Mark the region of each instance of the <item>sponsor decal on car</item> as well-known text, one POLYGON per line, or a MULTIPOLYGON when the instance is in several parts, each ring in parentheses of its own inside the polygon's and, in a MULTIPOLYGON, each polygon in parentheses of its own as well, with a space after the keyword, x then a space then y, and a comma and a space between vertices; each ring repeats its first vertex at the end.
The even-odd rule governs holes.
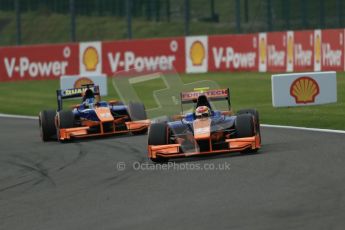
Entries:
POLYGON ((71 89, 63 90, 61 93, 62 96, 70 96, 85 93, 83 92, 87 89, 85 88, 80 88, 76 89, 71 89))
POLYGON ((218 89, 216 90, 209 90, 205 92, 206 91, 192 92, 182 92, 181 95, 181 99, 182 101, 189 100, 197 99, 200 95, 205 95, 209 98, 215 98, 219 97, 221 98, 226 97, 228 96, 228 92, 227 89, 218 89))

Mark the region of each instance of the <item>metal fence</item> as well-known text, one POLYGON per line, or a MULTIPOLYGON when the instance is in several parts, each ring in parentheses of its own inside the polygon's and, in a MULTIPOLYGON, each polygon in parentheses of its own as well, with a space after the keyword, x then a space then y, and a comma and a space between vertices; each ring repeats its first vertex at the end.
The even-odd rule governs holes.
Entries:
POLYGON ((0 45, 31 44, 94 40, 109 40, 139 38, 210 34, 245 33, 263 31, 275 31, 295 29, 340 28, 344 26, 344 12, 345 2, 341 0, 0 0, 0 45))

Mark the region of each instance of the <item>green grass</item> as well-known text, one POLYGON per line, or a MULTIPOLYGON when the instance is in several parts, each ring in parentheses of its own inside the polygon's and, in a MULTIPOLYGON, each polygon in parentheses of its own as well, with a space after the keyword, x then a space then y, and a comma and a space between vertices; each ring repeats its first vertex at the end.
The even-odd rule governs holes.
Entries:
MULTIPOLYGON (((270 74, 262 73, 207 73, 209 74, 187 75, 182 76, 184 83, 188 83, 203 80, 213 80, 217 82, 220 87, 229 87, 231 92, 231 98, 232 106, 235 111, 244 108, 255 108, 259 110, 262 123, 273 124, 323 128, 340 129, 345 130, 345 73, 339 73, 337 78, 338 88, 338 102, 333 104, 313 106, 282 108, 272 108, 271 93, 270 74)), ((43 80, 41 81, 29 81, 0 83, 0 112, 10 114, 37 115, 40 110, 48 108, 56 108, 56 98, 55 91, 59 86, 58 80, 43 80)), ((148 84, 140 83, 135 86, 139 96, 143 101, 148 109, 156 106, 152 96, 152 91, 161 88, 163 84, 161 80, 154 80, 148 84)), ((108 88, 109 94, 105 99, 117 98, 117 94, 113 88, 110 79, 108 88)), ((71 101, 66 104, 76 103, 71 101)))

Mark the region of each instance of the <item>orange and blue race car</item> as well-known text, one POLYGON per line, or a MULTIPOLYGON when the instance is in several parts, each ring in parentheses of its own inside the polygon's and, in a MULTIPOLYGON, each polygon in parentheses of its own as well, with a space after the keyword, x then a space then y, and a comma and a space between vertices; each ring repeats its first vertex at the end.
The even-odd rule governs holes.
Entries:
POLYGON ((125 105, 121 102, 116 100, 107 102, 100 100, 99 86, 95 86, 91 84, 81 86, 83 87, 63 90, 57 90, 57 96, 58 110, 44 110, 39 113, 39 124, 42 141, 46 141, 57 138, 57 140, 62 141, 77 138, 96 136, 100 136, 123 133, 142 134, 147 132, 150 122, 147 117, 144 105, 136 102, 125 105), (63 110, 63 100, 70 98, 82 98, 82 103, 76 105, 71 109, 67 110, 63 110))
POLYGON ((261 146, 261 140, 259 118, 259 114, 257 110, 253 109, 240 110, 235 115, 231 111, 230 94, 228 89, 211 90, 188 92, 184 92, 180 94, 181 100, 182 115, 177 115, 172 121, 166 122, 152 123, 149 129, 148 136, 148 157, 155 162, 166 162, 170 158, 193 156, 222 153, 235 152, 256 152, 261 146), (226 111, 215 110, 212 108, 211 103, 217 101, 226 101, 227 107, 226 111), (183 114, 183 104, 193 103, 193 112, 183 114))

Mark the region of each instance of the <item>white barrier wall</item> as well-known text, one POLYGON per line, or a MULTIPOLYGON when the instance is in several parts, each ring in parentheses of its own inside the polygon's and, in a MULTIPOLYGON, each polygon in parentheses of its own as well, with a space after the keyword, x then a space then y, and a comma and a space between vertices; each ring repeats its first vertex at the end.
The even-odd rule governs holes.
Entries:
POLYGON ((106 75, 76 75, 72 76, 62 76, 60 79, 60 89, 64 90, 65 89, 76 88, 80 88, 85 84, 91 84, 98 85, 100 89, 100 95, 102 96, 106 96, 107 94, 107 79, 106 75))
POLYGON ((272 101, 273 107, 284 107, 297 106, 316 105, 320 104, 333 103, 337 102, 337 91, 336 72, 332 71, 328 72, 312 72, 304 73, 282 74, 278 74, 272 75, 271 81, 272 85, 272 101))

